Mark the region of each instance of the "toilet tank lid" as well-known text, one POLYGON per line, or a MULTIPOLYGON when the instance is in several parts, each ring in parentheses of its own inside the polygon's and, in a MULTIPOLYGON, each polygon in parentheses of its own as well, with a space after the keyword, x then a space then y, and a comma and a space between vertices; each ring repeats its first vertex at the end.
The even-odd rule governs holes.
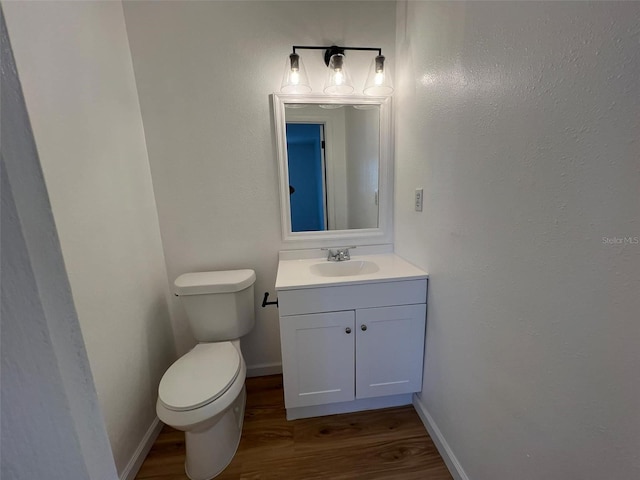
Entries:
POLYGON ((256 276, 254 270, 248 269, 240 270, 218 271, 187 273, 179 276, 174 283, 176 295, 195 295, 217 293, 231 293, 243 290, 250 286, 255 282, 256 276))

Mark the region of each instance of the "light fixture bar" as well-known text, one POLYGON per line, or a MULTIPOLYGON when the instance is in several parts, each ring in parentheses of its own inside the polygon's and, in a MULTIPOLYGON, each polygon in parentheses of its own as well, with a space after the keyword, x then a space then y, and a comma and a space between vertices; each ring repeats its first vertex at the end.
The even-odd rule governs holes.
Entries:
POLYGON ((295 53, 296 49, 329 49, 334 48, 344 50, 350 50, 373 51, 377 51, 381 55, 383 49, 376 47, 344 47, 338 46, 332 45, 334 46, 293 46, 293 52, 295 53))
POLYGON ((379 56, 383 55, 382 54, 382 49, 377 47, 346 47, 333 45, 331 46, 299 46, 293 45, 293 53, 296 53, 296 49, 323 50, 325 50, 325 55, 324 57, 325 63, 328 67, 331 56, 335 54, 344 54, 344 51, 348 50, 361 51, 377 51, 379 56))

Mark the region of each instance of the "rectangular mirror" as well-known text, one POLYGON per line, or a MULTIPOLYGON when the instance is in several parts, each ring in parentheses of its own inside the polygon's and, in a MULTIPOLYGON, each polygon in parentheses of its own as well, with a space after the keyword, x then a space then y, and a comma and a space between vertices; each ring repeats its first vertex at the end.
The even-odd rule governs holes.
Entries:
POLYGON ((331 239, 384 236, 390 223, 390 139, 389 98, 357 96, 339 97, 289 95, 273 94, 275 128, 279 165, 283 240, 331 239))

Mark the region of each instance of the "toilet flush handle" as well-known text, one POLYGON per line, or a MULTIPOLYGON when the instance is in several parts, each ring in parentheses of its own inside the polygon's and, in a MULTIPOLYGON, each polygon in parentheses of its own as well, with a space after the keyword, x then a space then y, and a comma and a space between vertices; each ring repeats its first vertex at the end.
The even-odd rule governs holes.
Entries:
POLYGON ((261 305, 263 308, 269 305, 276 305, 277 309, 279 307, 278 304, 278 299, 274 300, 276 301, 269 302, 267 301, 269 296, 269 292, 265 292, 264 295, 264 297, 261 305))

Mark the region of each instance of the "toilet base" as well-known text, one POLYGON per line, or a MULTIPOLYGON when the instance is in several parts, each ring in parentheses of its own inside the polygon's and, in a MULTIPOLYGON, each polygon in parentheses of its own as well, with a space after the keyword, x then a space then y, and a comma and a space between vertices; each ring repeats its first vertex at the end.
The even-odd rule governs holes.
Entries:
POLYGON ((190 480, 209 480, 220 474, 231 462, 237 450, 241 438, 246 398, 246 390, 244 386, 242 392, 233 404, 214 425, 206 429, 198 431, 185 431, 186 452, 185 471, 190 480))

